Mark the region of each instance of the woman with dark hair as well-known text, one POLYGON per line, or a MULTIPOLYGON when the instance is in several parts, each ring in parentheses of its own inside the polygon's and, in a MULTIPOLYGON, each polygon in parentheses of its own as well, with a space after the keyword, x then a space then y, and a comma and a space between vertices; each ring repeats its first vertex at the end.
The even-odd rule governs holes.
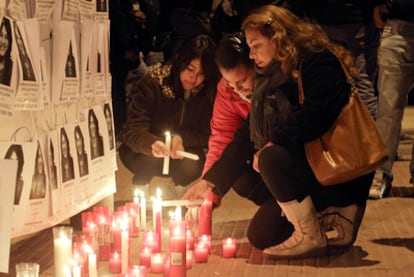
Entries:
POLYGON ((200 176, 205 159, 205 151, 207 147, 210 130, 209 126, 219 73, 214 61, 215 44, 209 36, 199 35, 187 42, 174 57, 171 61, 164 64, 156 64, 150 67, 148 74, 138 81, 135 85, 128 111, 127 121, 119 137, 122 144, 119 150, 121 160, 129 170, 134 173, 133 183, 139 185, 148 184, 153 176, 162 176, 162 165, 164 157, 170 156, 172 158, 169 171, 174 183, 181 185, 180 187, 172 186, 173 192, 182 191, 187 185, 200 176), (198 160, 184 159, 175 150, 183 150, 197 154, 201 158, 198 160), (167 149, 164 142, 166 130, 172 134, 171 149, 167 149))
POLYGON ((105 103, 103 108, 104 112, 104 114, 107 126, 108 134, 109 145, 111 150, 113 150, 115 145, 114 140, 114 135, 113 124, 111 107, 110 107, 109 103, 105 103))
POLYGON ((61 132, 60 136, 61 140, 60 142, 61 146, 61 158, 62 178, 62 182, 65 182, 74 179, 74 168, 73 159, 71 155, 70 154, 70 149, 68 137, 66 132, 64 128, 61 128, 61 132))
POLYGON ((0 28, 0 83, 5 85, 10 86, 12 70, 13 61, 11 59, 12 39, 12 35, 10 21, 8 18, 3 17, 2 22, 0 28))
POLYGON ((94 109, 90 109, 88 113, 88 119, 89 135, 90 139, 91 157, 93 159, 103 156, 104 154, 103 139, 99 132, 99 125, 98 120, 93 110, 94 109))
POLYGON ((80 177, 86 176, 89 172, 88 167, 88 159, 87 154, 85 151, 85 147, 84 138, 81 129, 79 125, 77 125, 76 127, 75 125, 74 133, 76 148, 79 169, 79 173, 80 177))
POLYGON ((41 149, 39 142, 36 153, 35 162, 34 172, 32 178, 32 184, 29 199, 37 199, 44 198, 46 194, 46 177, 44 165, 44 161, 41 149))
POLYGON ((14 205, 19 205, 22 191, 24 182, 22 176, 24 162, 24 158, 22 145, 16 144, 12 144, 8 149, 3 159, 16 160, 18 161, 18 164, 16 177, 15 194, 14 201, 14 205))

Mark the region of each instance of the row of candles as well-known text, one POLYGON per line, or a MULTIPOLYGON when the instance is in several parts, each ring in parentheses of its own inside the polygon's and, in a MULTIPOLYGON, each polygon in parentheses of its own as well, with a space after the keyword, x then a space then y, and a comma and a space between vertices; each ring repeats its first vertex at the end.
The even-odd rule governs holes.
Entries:
MULTIPOLYGON (((109 271, 120 276, 146 276, 147 269, 154 273, 164 273, 164 276, 179 277, 186 276, 186 271, 192 267, 193 261, 197 263, 206 263, 211 252, 211 240, 212 202, 210 198, 198 203, 198 237, 195 241, 195 232, 181 216, 181 206, 188 205, 190 201, 166 201, 162 200, 159 189, 156 197, 152 199, 152 230, 147 230, 146 223, 146 199, 143 193, 135 193, 134 201, 119 207, 111 216, 109 207, 95 206, 92 211, 82 212, 82 234, 76 235, 72 241, 72 227, 66 226, 57 226, 53 228, 54 242, 55 276, 90 277, 98 277, 97 271, 98 261, 109 261, 109 271), (168 240, 169 251, 162 251, 162 236, 163 232, 162 215, 163 206, 171 206, 171 202, 176 205, 175 211, 170 213, 168 240), (139 250, 139 263, 135 264, 130 259, 131 241, 134 237, 138 238, 142 237, 139 250)), ((224 238, 222 246, 222 254, 224 258, 234 257, 236 252, 236 240, 232 238, 224 238)))

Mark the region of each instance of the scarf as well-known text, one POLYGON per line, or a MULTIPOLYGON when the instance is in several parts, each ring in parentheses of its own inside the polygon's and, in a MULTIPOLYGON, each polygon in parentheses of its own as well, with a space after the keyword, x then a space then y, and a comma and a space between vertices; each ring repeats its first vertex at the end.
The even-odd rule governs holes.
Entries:
POLYGON ((257 150, 262 147, 273 137, 275 132, 277 132, 277 128, 287 121, 287 118, 290 114, 289 109, 290 105, 287 105, 287 100, 286 96, 282 91, 281 87, 287 80, 286 76, 282 72, 280 63, 274 60, 264 68, 256 68, 256 75, 255 84, 251 101, 251 107, 249 123, 250 131, 250 138, 257 150), (283 105, 279 105, 279 103, 283 103, 283 105))

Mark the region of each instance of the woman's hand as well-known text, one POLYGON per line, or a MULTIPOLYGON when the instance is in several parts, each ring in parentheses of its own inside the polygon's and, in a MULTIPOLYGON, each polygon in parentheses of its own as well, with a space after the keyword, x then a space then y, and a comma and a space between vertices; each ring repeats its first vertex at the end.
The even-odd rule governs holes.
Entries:
POLYGON ((259 158, 261 151, 267 147, 275 145, 273 143, 269 141, 270 142, 268 142, 260 149, 254 154, 253 167, 253 169, 259 173, 260 173, 260 171, 258 163, 259 158))
POLYGON ((173 135, 171 141, 171 158, 174 159, 181 159, 185 158, 175 152, 178 150, 184 151, 184 149, 183 142, 181 136, 177 135, 173 135))
POLYGON ((187 191, 182 198, 183 199, 191 200, 200 199, 207 199, 207 198, 212 191, 213 187, 215 186, 211 183, 203 179, 201 179, 192 185, 187 191))
POLYGON ((153 156, 158 158, 162 158, 170 155, 170 151, 167 148, 164 142, 159 140, 157 140, 151 145, 152 153, 153 156))

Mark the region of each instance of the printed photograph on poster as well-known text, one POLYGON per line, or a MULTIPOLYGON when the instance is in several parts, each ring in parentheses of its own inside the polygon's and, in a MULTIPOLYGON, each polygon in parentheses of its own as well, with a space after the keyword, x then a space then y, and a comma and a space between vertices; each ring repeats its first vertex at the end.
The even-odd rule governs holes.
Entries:
POLYGON ((51 219, 55 222, 59 222, 68 216, 65 212, 63 202, 63 191, 61 179, 61 169, 59 155, 59 137, 60 133, 56 130, 51 130, 48 135, 48 155, 49 181, 50 185, 49 187, 51 203, 49 204, 50 208, 50 213, 51 219))
POLYGON ((52 94, 52 101, 57 103, 68 102, 77 102, 79 99, 79 57, 78 40, 76 34, 74 23, 69 21, 58 21, 53 30, 53 42, 52 67, 53 69, 51 79, 52 77, 52 91, 56 92, 52 94))
POLYGON ((13 61, 11 56, 12 48, 12 42, 13 44, 12 35, 11 22, 9 18, 3 17, 1 22, 0 29, 0 84, 6 86, 10 87, 11 83, 12 72, 13 66, 13 61))
POLYGON ((63 183, 74 180, 75 176, 74 169, 74 165, 73 156, 72 156, 69 138, 65 128, 61 127, 63 128, 60 128, 60 157, 61 173, 62 183, 63 183))
MULTIPOLYGON (((30 201, 29 198, 31 190, 32 181, 35 164, 35 159, 37 148, 37 142, 25 142, 8 141, 4 142, 0 142, 0 157, 9 160, 17 160, 17 171, 15 177, 15 183, 13 187, 14 191, 13 208, 13 218, 19 218, 20 220, 13 221, 12 232, 12 237, 13 237, 30 232, 25 228, 26 222, 26 215, 30 201)), ((33 226, 34 229, 37 226, 33 226)))
POLYGON ((24 157, 23 148, 21 144, 11 144, 7 149, 5 155, 4 153, 3 159, 9 160, 13 160, 17 161, 17 169, 14 187, 14 199, 13 204, 15 205, 19 205, 20 203, 24 184, 23 175, 24 157))
POLYGON ((74 130, 74 136, 76 147, 76 152, 77 166, 75 166, 75 173, 79 178, 79 183, 80 201, 84 203, 89 203, 94 194, 96 194, 96 191, 91 181, 95 177, 95 172, 92 165, 90 150, 92 149, 90 147, 88 122, 84 121, 79 123, 75 125, 74 130))
POLYGON ((116 145, 114 127, 112 105, 112 104, 108 102, 103 104, 103 111, 105 119, 106 125, 106 129, 108 137, 105 149, 107 149, 108 156, 109 156, 108 160, 113 162, 112 163, 112 167, 115 172, 118 168, 116 161, 116 145))
POLYGON ((23 25, 18 22, 14 22, 14 29, 15 39, 17 47, 19 60, 19 66, 20 78, 24 81, 36 81, 36 78, 34 68, 32 61, 31 56, 27 47, 23 25))
POLYGON ((14 107, 17 110, 39 110, 43 101, 41 93, 40 84, 37 75, 37 70, 39 70, 39 64, 40 62, 38 50, 40 46, 39 41, 39 26, 37 20, 30 20, 31 24, 26 25, 29 29, 28 31, 22 21, 14 22, 14 34, 17 48, 18 58, 17 60, 19 76, 17 86, 17 92, 14 107), (32 43, 30 44, 26 35, 28 32, 32 34, 31 38, 33 39, 32 43), (33 49, 35 49, 35 55, 32 55, 33 49), (36 59, 32 58, 36 56, 36 59))
POLYGON ((95 20, 98 21, 105 20, 109 18, 108 7, 108 1, 106 0, 95 0, 95 20))
MULTIPOLYGON (((81 112, 87 119, 86 124, 87 122, 91 161, 89 169, 90 173, 89 186, 92 191, 87 195, 91 196, 90 200, 97 200, 97 197, 101 195, 103 191, 100 190, 105 190, 105 194, 112 190, 116 183, 112 183, 112 177, 115 171, 116 157, 116 151, 110 151, 109 134, 107 123, 107 118, 104 111, 104 102, 103 104, 94 106, 88 109, 82 110, 81 112)), ((111 109, 113 108, 109 105, 111 109)))
POLYGON ((64 207, 66 213, 70 213, 78 211, 81 201, 81 193, 79 183, 79 178, 76 174, 78 164, 74 129, 75 131, 75 126, 73 123, 69 123, 60 128, 60 166, 62 182, 62 200, 64 207))
POLYGON ((81 49, 84 51, 81 51, 81 96, 89 97, 93 95, 93 85, 92 70, 90 64, 90 58, 94 53, 92 45, 93 45, 93 27, 94 25, 92 20, 85 19, 81 24, 81 32, 82 34, 80 44, 81 42, 81 49))
POLYGON ((90 147, 91 159, 93 160, 97 158, 105 156, 104 155, 104 147, 103 136, 101 131, 100 126, 104 126, 98 121, 97 115, 92 107, 88 112, 88 125, 89 133, 90 147))
POLYGON ((16 95, 16 87, 17 69, 16 65, 13 61, 17 59, 15 56, 15 51, 12 51, 14 42, 13 40, 12 21, 10 18, 3 16, 1 20, 0 29, 0 116, 5 117, 11 117, 13 113, 14 109, 14 102, 16 95))
POLYGON ((0 172, 0 195, 2 195, 2 200, 0 203, 0 245, 2 246, 0 249, 0 271, 5 273, 9 272, 10 244, 11 244, 11 233, 13 218, 13 201, 14 187, 17 168, 17 162, 12 160, 0 159, 0 168, 2 169, 0 172))
POLYGON ((29 233, 43 229, 50 226, 50 222, 49 218, 50 212, 50 206, 49 181, 47 169, 47 166, 44 149, 46 148, 46 138, 39 138, 34 146, 35 150, 34 157, 30 156, 30 161, 33 161, 31 172, 32 176, 29 188, 30 188, 28 202, 24 211, 23 219, 24 223, 22 229, 22 233, 29 233))
POLYGON ((89 160, 86 148, 85 138, 83 134, 83 132, 80 126, 81 125, 76 125, 74 131, 74 135, 75 141, 78 166, 79 177, 81 178, 87 176, 89 173, 89 160))
POLYGON ((113 120, 112 106, 110 103, 106 103, 103 105, 103 109, 106 123, 106 127, 108 134, 108 138, 109 150, 112 151, 115 149, 115 138, 113 120))
POLYGON ((109 73, 109 51, 108 53, 109 45, 109 26, 106 21, 104 22, 95 22, 94 27, 94 39, 93 37, 95 53, 91 56, 94 58, 94 69, 95 67, 94 76, 94 89, 95 95, 99 96, 110 97, 110 87, 107 87, 107 77, 109 73))
POLYGON ((49 179, 50 187, 52 191, 54 191, 58 189, 58 179, 59 181, 57 166, 57 161, 55 153, 55 148, 56 140, 54 141, 50 136, 49 138, 48 159, 49 179))
POLYGON ((37 149, 35 157, 35 163, 32 178, 31 188, 29 198, 30 200, 37 199, 44 199, 46 195, 47 177, 47 175, 45 165, 45 160, 44 158, 42 149, 39 142, 38 141, 37 148, 37 149))

